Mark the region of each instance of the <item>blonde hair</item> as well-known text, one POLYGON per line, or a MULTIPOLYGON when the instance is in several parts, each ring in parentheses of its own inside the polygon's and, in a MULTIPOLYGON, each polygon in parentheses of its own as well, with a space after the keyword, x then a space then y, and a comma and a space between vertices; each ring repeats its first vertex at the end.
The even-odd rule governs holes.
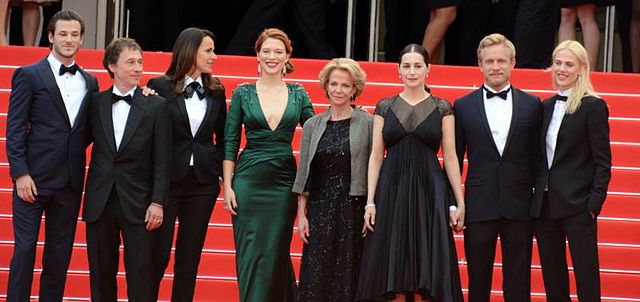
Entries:
MULTIPOLYGON (((590 68, 587 51, 579 42, 572 40, 566 40, 557 45, 553 52, 552 57, 554 59, 558 52, 562 50, 566 50, 572 53, 578 60, 581 67, 574 86, 571 91, 570 95, 568 96, 565 114, 571 114, 577 111, 581 104, 582 97, 587 96, 597 96, 594 90, 589 76, 590 72, 590 68)), ((556 74, 552 72, 552 83, 555 88, 558 89, 556 74)))
POLYGON ((351 77, 352 83, 355 89, 355 92, 353 96, 353 99, 361 94, 364 89, 366 81, 366 74, 357 62, 349 58, 336 58, 333 59, 323 67, 319 74, 320 85, 323 90, 327 93, 327 87, 330 75, 335 70, 342 70, 349 73, 351 77))
MULTIPOLYGON (((270 38, 278 40, 282 42, 285 47, 285 51, 287 55, 291 55, 293 50, 292 43, 287 34, 283 31, 277 28, 267 28, 261 32, 256 41, 254 47, 255 52, 259 53, 263 43, 270 38)), ((286 61, 284 69, 284 73, 289 74, 293 72, 295 68, 293 64, 289 61, 286 61)))
POLYGON ((515 58, 516 54, 515 48, 512 42, 501 34, 495 33, 486 36, 480 41, 477 50, 477 56, 478 60, 481 60, 481 54, 484 49, 489 47, 498 45, 502 45, 508 49, 511 55, 511 59, 515 58))

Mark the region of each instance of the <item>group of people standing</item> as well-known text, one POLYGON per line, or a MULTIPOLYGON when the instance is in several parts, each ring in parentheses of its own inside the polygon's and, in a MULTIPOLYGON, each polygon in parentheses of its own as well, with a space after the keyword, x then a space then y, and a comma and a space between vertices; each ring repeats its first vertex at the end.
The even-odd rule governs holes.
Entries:
POLYGON ((84 33, 82 17, 65 9, 54 16, 49 27, 50 55, 39 63, 15 70, 7 124, 7 153, 15 183, 13 210, 15 243, 8 288, 8 301, 29 301, 41 214, 45 213, 46 236, 39 298, 48 301, 61 301, 82 194, 86 146, 93 143, 82 217, 86 224, 92 301, 117 301, 118 246, 123 243, 128 296, 131 301, 155 301, 170 255, 177 221, 172 301, 191 301, 207 228, 222 182, 224 187, 224 209, 232 215, 240 301, 463 301, 453 232, 463 232, 471 301, 489 301, 497 238, 501 240, 505 301, 530 301, 532 237, 536 236, 549 301, 569 301, 569 283, 564 241, 568 238, 581 302, 600 300, 596 220, 606 196, 611 166, 607 104, 592 91, 587 53, 577 41, 559 43, 552 56, 552 82, 559 94, 543 101, 516 88, 508 80, 515 63, 515 47, 504 35, 492 34, 481 40, 476 54, 485 85, 456 101, 454 105, 433 95, 426 82, 430 68, 428 51, 417 43, 406 46, 399 54, 398 75, 404 86, 402 93, 380 100, 373 115, 354 103, 365 87, 366 73, 353 59, 335 58, 324 66, 318 78, 330 104, 328 111, 315 115, 312 104, 302 85, 284 82, 285 75, 293 71, 291 42, 283 30, 265 29, 255 42, 259 80, 236 87, 227 111, 224 87, 212 74, 212 64, 216 59, 214 34, 204 29, 187 28, 177 37, 167 73, 148 82, 149 89, 141 89, 142 51, 133 39, 116 39, 106 47, 103 63, 114 82, 112 87, 98 94, 96 79, 73 63, 84 33), (305 241, 298 287, 296 283, 289 251, 297 214, 299 236, 305 241), (299 164, 297 168, 291 145, 297 125, 303 126, 299 164), (466 153, 468 171, 463 194, 461 174, 466 153), (247 140, 240 154, 242 132, 247 140), (438 151, 442 149, 443 165, 438 160, 438 151))

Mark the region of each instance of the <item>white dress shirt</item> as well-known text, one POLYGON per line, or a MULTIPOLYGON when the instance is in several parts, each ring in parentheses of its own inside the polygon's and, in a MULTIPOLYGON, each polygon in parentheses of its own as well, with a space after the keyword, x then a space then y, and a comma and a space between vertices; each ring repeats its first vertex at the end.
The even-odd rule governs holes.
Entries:
MULTIPOLYGON (((553 162, 554 156, 558 135, 559 130, 566 110, 566 101, 561 100, 557 100, 554 107, 553 114, 548 127, 545 139, 546 145, 546 150, 548 165, 550 169, 553 162)), ((558 92, 560 96, 568 96, 572 89, 565 91, 558 92)))
MULTIPOLYGON (((55 58, 52 54, 49 54, 47 58, 63 100, 67 114, 69 118, 70 126, 73 127, 84 98, 87 92, 86 81, 80 72, 76 72, 75 74, 66 73, 62 75, 59 75, 60 68, 62 63, 55 58)), ((73 61, 70 66, 76 63, 73 61)))
MULTIPOLYGON (((189 99, 185 98, 185 105, 189 121, 192 136, 196 137, 195 136, 204 118, 207 108, 207 104, 206 99, 200 99, 195 91, 189 99)), ((198 82, 202 87, 202 80, 200 76, 195 80, 190 77, 186 74, 184 84, 185 89, 189 84, 193 82, 198 82)), ((192 153, 190 160, 190 166, 194 166, 194 158, 192 153)))
MULTIPOLYGON (((483 92, 484 107, 491 132, 493 138, 500 155, 502 156, 508 136, 512 115, 512 89, 507 95, 506 100, 496 96, 489 99, 487 99, 484 89, 483 92)), ((511 88, 510 84, 508 84, 500 91, 504 91, 511 88)), ((495 93, 498 92, 485 85, 485 89, 489 90, 495 93)))
MULTIPOLYGON (((124 100, 120 100, 112 105, 112 115, 114 135, 116 146, 116 150, 119 150, 120 144, 122 140, 131 106, 124 100)), ((123 96, 130 95, 133 99, 134 92, 137 86, 133 88, 129 91, 123 94, 114 84, 112 93, 119 96, 123 96)))

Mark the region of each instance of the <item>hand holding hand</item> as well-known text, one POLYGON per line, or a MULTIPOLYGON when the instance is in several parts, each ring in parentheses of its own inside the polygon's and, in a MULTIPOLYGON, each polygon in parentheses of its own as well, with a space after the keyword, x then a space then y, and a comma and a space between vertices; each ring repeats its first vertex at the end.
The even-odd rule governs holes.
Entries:
POLYGON ((162 206, 156 203, 151 203, 147 209, 145 216, 146 228, 149 231, 159 228, 162 224, 163 220, 163 210, 162 206))

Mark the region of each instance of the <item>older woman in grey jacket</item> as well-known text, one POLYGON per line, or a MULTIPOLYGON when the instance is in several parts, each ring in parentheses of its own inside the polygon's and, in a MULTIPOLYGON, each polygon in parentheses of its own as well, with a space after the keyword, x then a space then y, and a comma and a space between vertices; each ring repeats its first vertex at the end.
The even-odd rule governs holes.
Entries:
POLYGON ((350 59, 340 58, 334 59, 324 66, 320 73, 320 83, 331 104, 327 111, 310 119, 305 123, 302 138, 299 168, 292 191, 299 193, 298 224, 299 235, 305 241, 301 265, 298 301, 352 301, 355 294, 358 277, 363 240, 362 236, 364 207, 366 201, 368 160, 372 144, 373 117, 367 112, 351 104, 364 88, 366 75, 357 62, 350 59))

